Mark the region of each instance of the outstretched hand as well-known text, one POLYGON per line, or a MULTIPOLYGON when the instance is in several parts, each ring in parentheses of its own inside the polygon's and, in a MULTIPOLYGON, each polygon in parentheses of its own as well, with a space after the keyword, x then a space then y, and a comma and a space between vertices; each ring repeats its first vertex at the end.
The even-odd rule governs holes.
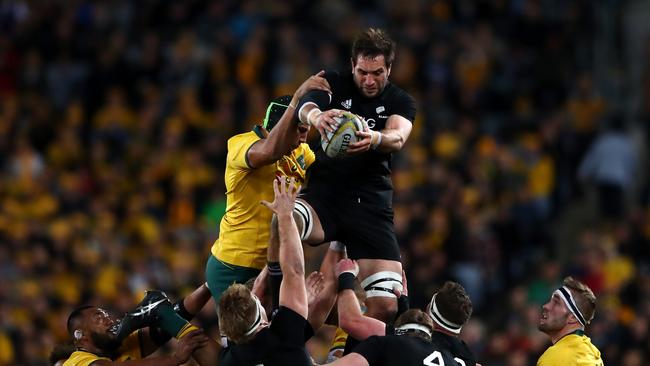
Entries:
POLYGON ((270 202, 264 200, 260 203, 274 212, 278 216, 285 214, 292 214, 294 207, 297 194, 300 189, 300 186, 295 184, 295 178, 292 177, 288 179, 285 177, 280 177, 273 180, 273 185, 275 197, 274 201, 270 203, 270 202))
POLYGON ((322 70, 316 74, 311 76, 302 83, 295 92, 292 99, 291 104, 296 107, 298 103, 302 97, 310 91, 315 90, 319 90, 331 93, 330 86, 328 82, 323 76, 326 71, 322 70))
POLYGON ((332 133, 338 128, 339 122, 334 118, 343 117, 343 111, 338 109, 330 109, 322 112, 318 112, 311 123, 319 132, 321 136, 324 140, 329 141, 328 133, 332 133))

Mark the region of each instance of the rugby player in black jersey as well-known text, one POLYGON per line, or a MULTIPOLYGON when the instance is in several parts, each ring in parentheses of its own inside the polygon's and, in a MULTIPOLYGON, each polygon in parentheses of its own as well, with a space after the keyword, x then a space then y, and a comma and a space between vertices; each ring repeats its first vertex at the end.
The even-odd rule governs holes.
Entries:
MULTIPOLYGON (((435 351, 439 352, 433 356, 433 351, 428 355, 432 355, 429 362, 424 365, 444 365, 436 360, 437 355, 451 355, 455 362, 447 365, 475 365, 475 358, 464 342, 457 338, 463 325, 471 316, 472 304, 462 285, 448 280, 432 297, 431 301, 427 306, 426 312, 433 321, 430 326, 433 331, 429 338, 435 343, 435 351)), ((336 269, 339 285, 338 307, 339 313, 339 326, 350 335, 347 339, 354 340, 346 344, 344 355, 348 355, 352 352, 363 354, 369 350, 370 346, 364 346, 364 352, 357 352, 358 342, 378 336, 393 335, 400 326, 400 321, 396 321, 394 326, 363 315, 353 290, 358 267, 352 260, 344 259, 337 264, 336 269)), ((347 359, 356 361, 342 364, 346 365, 366 365, 356 355, 347 359)), ((405 362, 399 363, 406 365, 414 364, 422 365, 422 359, 414 356, 413 363, 405 362)), ((413 352, 409 348, 401 351, 413 352)), ((375 363, 380 365, 392 363, 375 363)), ((371 365, 376 364, 369 361, 371 365)))
MULTIPOLYGON (((365 119, 368 128, 357 133, 360 141, 350 144, 345 158, 339 159, 330 158, 319 148, 316 152, 317 159, 308 171, 308 186, 296 202, 295 216, 303 242, 312 245, 338 240, 346 244, 349 258, 358 260, 361 280, 367 296, 368 315, 384 321, 392 320, 397 310, 397 303, 392 289, 401 282, 400 252, 394 231, 392 201, 391 162, 392 154, 403 147, 410 134, 416 111, 415 102, 411 96, 388 80, 395 55, 395 44, 383 30, 370 28, 359 35, 352 44, 351 72, 326 71, 324 76, 330 85, 331 93, 315 90, 308 93, 301 99, 297 113, 301 122, 314 126, 323 138, 336 127, 335 118, 347 110, 365 119)), ((278 235, 271 234, 272 241, 278 235)))
POLYGON ((319 324, 310 324, 308 320, 308 305, 307 292, 305 287, 303 250, 296 225, 292 214, 297 193, 299 189, 295 184, 295 179, 291 178, 288 183, 286 179, 277 179, 273 182, 274 186, 275 200, 271 203, 263 201, 264 205, 273 211, 277 218, 280 239, 279 256, 283 278, 280 285, 279 302, 280 308, 270 322, 265 310, 257 296, 242 284, 231 285, 222 295, 219 302, 218 314, 221 333, 234 345, 224 348, 220 357, 220 365, 262 365, 269 366, 279 365, 312 366, 312 361, 305 348, 305 341, 313 336, 314 328, 320 327, 329 309, 320 318, 319 324))
POLYGON ((413 366, 425 365, 430 366, 458 366, 475 365, 456 356, 453 349, 456 339, 439 331, 430 317, 420 309, 411 309, 404 313, 396 320, 394 334, 382 336, 372 336, 362 342, 349 354, 328 365, 345 366, 390 366, 394 365, 413 366))

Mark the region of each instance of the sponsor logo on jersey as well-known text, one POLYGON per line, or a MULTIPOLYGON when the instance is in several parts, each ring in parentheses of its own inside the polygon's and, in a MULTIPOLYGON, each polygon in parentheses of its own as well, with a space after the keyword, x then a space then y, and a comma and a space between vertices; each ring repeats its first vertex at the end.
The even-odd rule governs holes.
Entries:
POLYGON ((342 106, 347 109, 350 109, 352 105, 352 101, 353 100, 350 99, 346 100, 342 102, 341 103, 342 106))
POLYGON ((376 108, 376 112, 377 114, 381 113, 385 111, 385 107, 384 106, 380 106, 376 108))
POLYGON ((378 115, 378 118, 387 119, 388 117, 389 116, 383 115, 378 115))

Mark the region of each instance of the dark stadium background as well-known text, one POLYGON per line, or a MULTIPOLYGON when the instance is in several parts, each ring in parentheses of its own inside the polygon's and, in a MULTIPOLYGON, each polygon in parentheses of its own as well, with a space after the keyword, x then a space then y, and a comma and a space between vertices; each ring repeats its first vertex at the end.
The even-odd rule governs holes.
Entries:
MULTIPOLYGON (((305 77, 324 68, 347 68, 350 42, 356 32, 368 26, 385 27, 400 46, 390 79, 416 97, 419 110, 410 141, 394 159, 395 221, 414 306, 424 306, 433 290, 447 279, 457 279, 469 290, 476 312, 462 334, 484 365, 531 365, 550 342, 535 326, 540 307, 565 275, 572 275, 591 286, 600 301, 595 320, 587 332, 603 354, 605 365, 650 365, 650 201, 647 144, 650 134, 650 3, 646 1, 582 0, 429 0, 371 1, 317 0, 51 1, 1 0, 0 9, 0 365, 43 365, 54 344, 68 341, 64 322, 70 310, 81 303, 103 304, 121 312, 137 302, 146 288, 162 288, 176 299, 204 281, 204 266, 224 208, 223 175, 227 138, 259 122, 271 97, 293 91, 305 77), (617 118, 625 123, 629 145, 635 149, 635 168, 613 185, 624 190, 625 205, 618 214, 598 210, 600 200, 616 197, 603 193, 601 175, 581 178, 577 171, 591 144, 611 132, 604 127, 617 118)), ((199 320, 214 332, 215 312, 207 308, 199 320)), ((323 355, 329 340, 309 344, 315 355, 323 355)), ((604 157, 616 160, 621 151, 611 150, 604 157)))

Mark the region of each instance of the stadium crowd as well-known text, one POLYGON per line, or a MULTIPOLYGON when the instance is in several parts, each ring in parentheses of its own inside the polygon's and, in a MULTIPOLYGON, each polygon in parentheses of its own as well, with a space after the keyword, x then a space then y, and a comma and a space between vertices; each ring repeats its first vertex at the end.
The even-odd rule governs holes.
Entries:
MULTIPOLYGON (((145 289, 158 288, 179 299, 205 281, 203 269, 225 208, 223 176, 227 138, 260 122, 272 97, 292 92, 303 79, 321 69, 346 67, 349 41, 359 29, 372 24, 386 28, 398 42, 398 56, 390 79, 412 94, 420 105, 410 140, 394 161, 395 223, 413 307, 425 307, 433 290, 451 278, 463 284, 473 301, 475 313, 462 335, 484 365, 532 365, 549 343, 536 326, 540 307, 567 274, 592 287, 600 301, 589 334, 606 364, 641 365, 650 361, 650 199, 633 197, 617 214, 594 212, 576 228, 571 240, 561 240, 555 229, 570 207, 590 195, 590 185, 577 172, 592 143, 599 137, 614 106, 601 96, 592 78, 593 6, 591 1, 494 0, 472 1, 301 1, 234 0, 165 2, 147 1, 53 1, 40 4, 20 0, 0 2, 0 364, 44 365, 53 346, 69 339, 64 325, 70 310, 82 303, 106 304, 121 312, 138 302, 145 289)), ((309 346, 316 359, 326 354, 331 339, 323 335, 309 346)), ((198 319, 205 329, 215 331, 216 313, 206 307, 198 319)), ((626 178, 634 181, 643 171, 640 160, 626 178)))

